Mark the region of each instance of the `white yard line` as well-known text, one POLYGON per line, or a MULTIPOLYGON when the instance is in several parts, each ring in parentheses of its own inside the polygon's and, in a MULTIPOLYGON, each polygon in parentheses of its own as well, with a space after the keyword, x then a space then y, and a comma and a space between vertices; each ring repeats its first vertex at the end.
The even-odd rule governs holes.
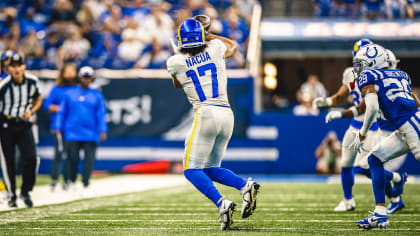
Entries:
MULTIPOLYGON (((114 212, 139 212, 160 211, 186 212, 198 212, 213 211, 217 208, 205 207, 167 207, 164 206, 160 207, 116 207, 118 208, 112 207, 106 209, 114 212)), ((311 207, 300 208, 296 207, 257 207, 258 211, 267 212, 315 212, 313 211, 321 212, 325 212, 326 215, 330 212, 333 212, 333 209, 331 207, 327 208, 323 207, 324 208, 316 207, 317 208, 311 207)), ((415 209, 403 209, 406 213, 415 211, 415 209)))
MULTIPOLYGON (((214 215, 214 212, 207 211, 209 212, 187 213, 176 212, 168 213, 163 213, 141 212, 113 212, 91 213, 72 213, 68 216, 108 216, 112 215, 125 216, 139 216, 143 215, 154 216, 195 216, 214 215)), ((360 213, 348 214, 338 214, 322 213, 318 214, 314 213, 309 216, 317 217, 323 217, 327 216, 336 217, 360 217, 360 213)), ((308 213, 303 213, 285 212, 283 213, 264 213, 265 216, 271 216, 275 217, 282 216, 308 216, 308 213)), ((392 217, 400 217, 419 217, 420 214, 398 214, 392 217)))
MULTIPOLYGON (((216 220, 204 220, 190 219, 174 220, 170 219, 164 220, 140 219, 80 219, 48 219, 46 220, 38 219, 36 220, 31 220, 31 222, 40 222, 44 223, 49 222, 159 222, 157 223, 165 222, 169 223, 170 222, 183 223, 181 222, 190 223, 198 222, 207 223, 214 223, 216 220)), ((272 220, 264 220, 264 222, 291 222, 312 223, 354 223, 354 220, 309 220, 287 219, 272 220)), ((392 220, 392 223, 420 223, 420 220, 392 220)), ((249 222, 249 220, 236 220, 235 218, 235 222, 249 222)), ((28 220, 20 220, 20 222, 24 222, 28 220)), ((18 222, 17 220, 13 222, 18 222)))
MULTIPOLYGON (((176 186, 179 185, 183 185, 187 183, 182 175, 125 175, 123 176, 107 177, 107 178, 92 180, 89 188, 85 189, 80 185, 77 185, 75 190, 62 191, 61 186, 57 186, 56 190, 52 193, 50 186, 35 186, 34 190, 30 193, 35 206, 39 206, 64 203, 77 200, 128 193, 133 192, 137 192, 149 190, 176 186)), ((0 206, 0 211, 12 210, 7 205, 5 200, 0 206)), ((23 202, 18 201, 18 207, 23 209, 24 205, 23 202)))
MULTIPOLYGON (((250 227, 248 228, 238 228, 245 231, 249 230, 254 231, 275 231, 273 232, 282 231, 303 231, 308 232, 325 231, 332 232, 351 231, 355 231, 366 232, 362 229, 352 228, 341 228, 337 229, 331 228, 326 229, 316 228, 295 228, 291 227, 287 228, 277 227, 268 227, 254 228, 250 227)), ((126 227, 113 227, 108 229, 111 231, 138 230, 144 230, 148 231, 153 230, 178 230, 189 231, 206 230, 210 230, 214 231, 216 227, 126 227)), ((2 230, 56 230, 63 230, 67 231, 78 230, 92 231, 103 230, 103 227, 41 227, 3 227, 2 230)), ((385 231, 407 231, 414 232, 420 231, 420 229, 404 228, 393 229, 388 227, 385 231)), ((235 232, 235 228, 234 226, 232 232, 235 232)), ((377 233, 382 232, 381 230, 377 233)))

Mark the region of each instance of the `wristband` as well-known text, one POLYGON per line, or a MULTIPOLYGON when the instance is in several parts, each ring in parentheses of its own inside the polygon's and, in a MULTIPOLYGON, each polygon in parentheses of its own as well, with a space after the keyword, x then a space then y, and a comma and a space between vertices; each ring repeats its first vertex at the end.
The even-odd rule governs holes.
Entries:
POLYGON ((326 100, 326 102, 328 106, 332 106, 332 98, 331 97, 327 97, 326 100))
POLYGON ((353 117, 355 117, 359 115, 356 107, 352 106, 350 109, 353 114, 353 117))

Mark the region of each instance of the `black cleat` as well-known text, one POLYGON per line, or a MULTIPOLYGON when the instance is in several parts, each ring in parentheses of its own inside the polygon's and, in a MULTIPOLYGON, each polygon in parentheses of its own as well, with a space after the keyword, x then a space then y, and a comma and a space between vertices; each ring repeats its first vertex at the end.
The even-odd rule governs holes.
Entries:
POLYGON ((9 200, 8 201, 8 206, 11 208, 17 208, 17 206, 16 199, 11 199, 9 200))
POLYGON ((242 218, 247 218, 252 215, 256 208, 257 196, 258 193, 260 188, 260 185, 256 182, 249 178, 246 185, 242 188, 241 192, 243 199, 241 214, 242 218))
POLYGON ((24 201, 25 205, 30 208, 31 207, 33 207, 33 203, 28 193, 24 194, 22 194, 19 196, 22 201, 24 201))
POLYGON ((229 229, 233 222, 232 216, 235 209, 236 204, 231 201, 227 200, 223 200, 221 205, 219 208, 220 220, 221 226, 221 230, 225 230, 229 229))

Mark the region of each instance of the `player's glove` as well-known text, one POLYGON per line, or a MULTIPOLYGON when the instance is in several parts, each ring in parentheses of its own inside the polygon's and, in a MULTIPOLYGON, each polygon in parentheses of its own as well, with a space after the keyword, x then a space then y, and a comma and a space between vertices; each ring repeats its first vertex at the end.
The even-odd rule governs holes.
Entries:
POLYGON ((354 137, 353 141, 352 142, 349 146, 349 149, 355 151, 359 152, 363 150, 364 152, 364 150, 363 146, 364 142, 360 140, 359 132, 358 130, 356 131, 357 130, 353 131, 354 137))
POLYGON ((328 97, 318 97, 314 99, 312 103, 313 108, 319 108, 328 107, 332 105, 332 99, 330 97, 326 98, 328 97))
POLYGON ((338 111, 331 111, 326 115, 325 120, 325 122, 328 123, 333 120, 334 120, 342 118, 343 115, 342 112, 338 111))

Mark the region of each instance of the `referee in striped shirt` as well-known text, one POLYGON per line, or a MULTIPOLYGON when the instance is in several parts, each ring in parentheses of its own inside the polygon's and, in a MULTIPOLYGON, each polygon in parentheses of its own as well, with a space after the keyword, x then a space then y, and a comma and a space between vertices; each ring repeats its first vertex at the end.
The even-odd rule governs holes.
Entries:
POLYGON ((15 158, 15 144, 19 149, 23 166, 23 171, 22 176, 23 180, 20 197, 24 202, 27 207, 32 207, 33 204, 29 194, 33 187, 36 179, 37 157, 34 136, 31 128, 32 124, 29 121, 30 117, 41 107, 42 102, 37 77, 25 72, 26 68, 23 57, 19 54, 14 54, 9 60, 8 69, 9 75, 0 82, 0 157, 2 174, 6 187, 9 207, 17 207, 16 200, 16 184, 15 177, 16 173, 15 158))

